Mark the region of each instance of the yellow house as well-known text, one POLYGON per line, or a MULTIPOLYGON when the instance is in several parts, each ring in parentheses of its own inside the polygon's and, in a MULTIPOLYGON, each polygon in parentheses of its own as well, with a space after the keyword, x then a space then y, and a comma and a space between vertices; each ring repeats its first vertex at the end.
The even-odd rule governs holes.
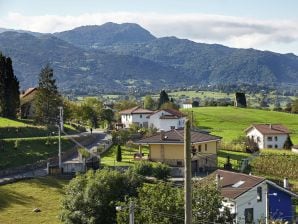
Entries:
MULTIPOLYGON (((184 167, 184 129, 174 129, 166 132, 161 131, 161 132, 155 135, 140 140, 134 143, 141 145, 149 145, 149 160, 158 162, 162 162, 167 164, 171 166, 184 167)), ((191 130, 191 135, 192 159, 192 168, 193 172, 201 172, 211 170, 217 168, 217 151, 221 138, 221 137, 211 135, 203 132, 191 130)))

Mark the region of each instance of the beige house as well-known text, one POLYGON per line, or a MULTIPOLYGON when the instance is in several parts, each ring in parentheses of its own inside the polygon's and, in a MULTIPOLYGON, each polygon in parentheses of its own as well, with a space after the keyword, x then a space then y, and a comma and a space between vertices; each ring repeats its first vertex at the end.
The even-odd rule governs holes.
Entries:
MULTIPOLYGON (((157 162, 162 162, 167 164, 171 166, 182 167, 184 166, 184 129, 175 129, 165 132, 161 132, 155 135, 140 140, 134 143, 141 145, 149 145, 149 160, 157 162)), ((217 166, 217 150, 221 139, 220 137, 197 131, 191 131, 192 160, 192 172, 202 172, 210 170, 214 170, 217 166)))
POLYGON ((21 108, 20 112, 21 118, 33 118, 35 113, 34 100, 35 96, 37 92, 37 88, 28 88, 24 93, 20 95, 20 108, 21 108))

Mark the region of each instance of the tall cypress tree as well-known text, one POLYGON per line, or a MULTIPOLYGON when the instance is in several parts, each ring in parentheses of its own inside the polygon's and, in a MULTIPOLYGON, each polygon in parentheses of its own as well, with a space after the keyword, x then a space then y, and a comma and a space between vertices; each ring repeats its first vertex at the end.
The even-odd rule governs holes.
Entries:
POLYGON ((15 118, 20 104, 19 95, 20 94, 19 89, 19 83, 17 78, 14 74, 11 60, 9 57, 7 58, 0 53, 0 116, 11 118, 15 118))
POLYGON ((165 103, 169 102, 170 101, 168 95, 165 91, 166 90, 162 90, 160 94, 159 101, 159 102, 158 108, 162 108, 160 107, 165 103))
POLYGON ((3 57, 1 53, 0 54, 0 116, 2 116, 3 118, 5 111, 5 58, 3 57))
POLYGON ((19 108, 20 104, 20 100, 19 95, 20 95, 19 88, 19 82, 13 71, 12 62, 10 58, 9 57, 5 59, 6 63, 6 68, 5 87, 5 95, 6 99, 5 106, 5 117, 14 118, 16 118, 17 112, 19 108))
POLYGON ((35 99, 35 118, 37 122, 44 124, 50 125, 55 123, 59 114, 59 112, 58 107, 62 105, 62 101, 58 91, 58 89, 56 85, 56 81, 54 78, 53 69, 48 65, 46 65, 41 71, 39 75, 39 84, 37 93, 35 99))

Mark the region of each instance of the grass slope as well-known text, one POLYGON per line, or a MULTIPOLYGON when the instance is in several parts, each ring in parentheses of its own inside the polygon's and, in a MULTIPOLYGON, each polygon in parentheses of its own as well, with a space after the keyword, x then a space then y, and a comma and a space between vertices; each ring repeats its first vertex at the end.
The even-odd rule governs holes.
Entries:
POLYGON ((229 107, 201 107, 197 108, 194 108, 184 111, 189 114, 192 109, 194 113, 194 121, 196 126, 203 129, 207 129, 211 131, 211 133, 223 137, 223 141, 229 142, 244 134, 244 130, 254 123, 263 123, 282 124, 289 128, 292 133, 291 137, 294 144, 298 144, 298 115, 280 112, 269 111, 256 109, 249 109, 229 107))
MULTIPOLYGON (((120 162, 116 162, 117 145, 115 145, 105 153, 102 156, 101 161, 101 165, 106 166, 130 166, 134 164, 136 160, 134 160, 134 154, 138 152, 138 149, 126 147, 127 146, 121 146, 122 152, 122 161, 120 162)), ((142 150, 146 157, 147 156, 149 152, 148 149, 149 148, 143 147, 142 150)))
POLYGON ((41 178, 29 180, 21 181, 11 184, 0 186, 0 223, 11 224, 20 223, 25 224, 40 223, 49 224, 53 224, 60 223, 58 218, 60 201, 63 195, 63 188, 69 181, 48 177, 46 178, 41 178), (42 211, 38 213, 32 212, 33 209, 38 207, 42 211))

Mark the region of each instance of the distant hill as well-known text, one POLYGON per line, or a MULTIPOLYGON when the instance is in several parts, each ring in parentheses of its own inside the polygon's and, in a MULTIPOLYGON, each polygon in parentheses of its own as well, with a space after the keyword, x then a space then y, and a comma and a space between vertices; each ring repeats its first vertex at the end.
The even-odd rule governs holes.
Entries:
POLYGON ((85 26, 58 33, 48 34, 33 33, 21 31, 8 31, 0 33, 0 50, 6 55, 12 57, 15 72, 21 82, 22 88, 26 88, 37 84, 37 77, 41 67, 48 63, 52 65, 60 87, 65 91, 72 91, 85 93, 137 91, 150 91, 165 88, 192 86, 204 84, 222 84, 243 83, 273 85, 298 85, 298 57, 293 54, 282 54, 266 51, 260 51, 252 49, 241 49, 229 48, 221 45, 197 43, 189 40, 170 37, 156 38, 148 31, 136 24, 127 23, 123 24, 107 23, 101 26, 85 26))

